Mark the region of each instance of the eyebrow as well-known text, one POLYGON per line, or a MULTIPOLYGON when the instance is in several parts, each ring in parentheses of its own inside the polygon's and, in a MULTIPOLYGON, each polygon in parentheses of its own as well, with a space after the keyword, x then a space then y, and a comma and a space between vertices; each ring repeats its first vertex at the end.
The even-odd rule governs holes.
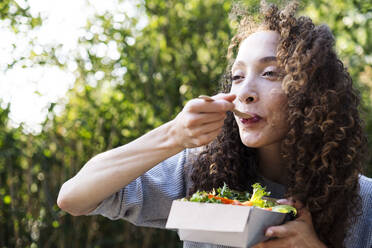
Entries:
MULTIPOLYGON (((276 62, 277 60, 275 56, 265 56, 267 57, 263 57, 258 60, 258 63, 262 64, 266 64, 272 62, 276 62)), ((245 67, 245 63, 242 61, 238 61, 237 63, 236 61, 236 65, 235 63, 232 69, 236 68, 237 67, 241 66, 245 67)))
POLYGON ((260 59, 259 60, 260 63, 263 63, 276 62, 276 60, 277 60, 275 56, 266 56, 268 57, 264 57, 260 59))

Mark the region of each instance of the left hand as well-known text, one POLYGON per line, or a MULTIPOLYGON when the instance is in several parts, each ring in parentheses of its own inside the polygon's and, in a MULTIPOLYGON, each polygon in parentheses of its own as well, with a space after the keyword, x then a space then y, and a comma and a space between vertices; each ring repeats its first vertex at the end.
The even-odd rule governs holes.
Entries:
POLYGON ((276 238, 257 244, 254 248, 295 248, 327 248, 318 238, 313 226, 311 214, 307 208, 303 207, 302 203, 298 201, 284 199, 280 200, 280 204, 285 204, 294 206, 298 211, 297 215, 299 216, 295 220, 286 222, 285 224, 277 226, 268 227, 264 235, 271 238, 276 238))

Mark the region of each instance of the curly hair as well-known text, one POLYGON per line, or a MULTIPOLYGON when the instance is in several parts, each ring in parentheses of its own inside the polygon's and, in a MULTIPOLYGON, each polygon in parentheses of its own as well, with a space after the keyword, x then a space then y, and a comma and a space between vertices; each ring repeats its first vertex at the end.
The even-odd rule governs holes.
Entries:
MULTIPOLYGON (((288 172, 287 185, 287 196, 302 201, 311 213, 314 226, 319 238, 330 247, 342 247, 349 228, 361 210, 358 180, 367 151, 367 140, 363 130, 363 123, 360 118, 358 108, 360 101, 359 94, 353 87, 353 82, 347 70, 334 51, 334 38, 329 28, 325 25, 315 26, 310 18, 302 16, 298 18, 295 16, 298 4, 290 1, 282 10, 275 5, 263 3, 261 7, 261 20, 256 20, 240 11, 241 19, 237 34, 231 40, 227 57, 230 62, 223 80, 222 91, 229 92, 231 85, 231 64, 239 45, 246 37, 257 29, 272 30, 281 34, 277 50, 277 60, 282 73, 282 87, 288 98, 288 119, 289 131, 281 143, 282 157, 286 163, 288 172)), ((237 190, 248 190, 258 177, 258 166, 257 149, 246 147, 240 140, 237 124, 232 114, 228 113, 221 134, 200 153, 193 165, 191 176, 193 183, 190 193, 200 190, 209 190, 220 186, 225 182, 231 187, 237 190)))

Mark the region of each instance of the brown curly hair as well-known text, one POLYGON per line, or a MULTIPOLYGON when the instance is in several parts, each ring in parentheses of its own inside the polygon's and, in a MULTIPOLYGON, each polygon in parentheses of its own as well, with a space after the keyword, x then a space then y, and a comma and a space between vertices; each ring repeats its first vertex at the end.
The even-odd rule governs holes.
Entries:
MULTIPOLYGON (((232 38, 227 57, 230 61, 223 83, 222 92, 230 92, 231 76, 230 71, 234 56, 241 42, 250 34, 258 29, 277 31, 281 35, 277 51, 277 60, 283 74, 282 85, 288 99, 289 130, 281 145, 283 158, 286 163, 288 172, 287 185, 287 197, 293 197, 303 202, 311 213, 314 226, 319 238, 330 247, 344 247, 343 242, 353 221, 360 212, 360 202, 358 177, 361 172, 367 149, 367 140, 363 130, 363 123, 360 118, 358 108, 360 101, 359 94, 353 87, 353 82, 347 70, 334 51, 334 38, 329 28, 325 25, 315 26, 310 18, 303 16, 296 18, 297 2, 291 2, 281 10, 275 5, 261 4, 261 20, 248 16, 239 7, 241 20, 237 34, 232 38)), ((256 149, 247 147, 241 142, 237 125, 232 114, 228 113, 221 134, 200 153, 193 165, 191 176, 193 183, 190 193, 200 190, 209 190, 220 186, 225 182, 232 188, 239 190, 250 190, 250 186, 257 180, 259 163, 256 149)))

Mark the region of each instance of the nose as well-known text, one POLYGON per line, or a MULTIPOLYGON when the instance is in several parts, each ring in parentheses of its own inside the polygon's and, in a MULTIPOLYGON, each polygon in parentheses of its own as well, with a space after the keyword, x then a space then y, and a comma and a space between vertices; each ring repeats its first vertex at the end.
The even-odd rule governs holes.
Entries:
POLYGON ((246 97, 244 96, 239 96, 239 100, 244 103, 251 103, 256 102, 258 98, 256 94, 255 93, 251 93, 250 95, 246 97))
POLYGON ((238 100, 243 103, 247 104, 257 102, 259 99, 257 92, 252 86, 252 85, 248 83, 249 84, 244 85, 240 90, 239 94, 238 95, 238 100))

